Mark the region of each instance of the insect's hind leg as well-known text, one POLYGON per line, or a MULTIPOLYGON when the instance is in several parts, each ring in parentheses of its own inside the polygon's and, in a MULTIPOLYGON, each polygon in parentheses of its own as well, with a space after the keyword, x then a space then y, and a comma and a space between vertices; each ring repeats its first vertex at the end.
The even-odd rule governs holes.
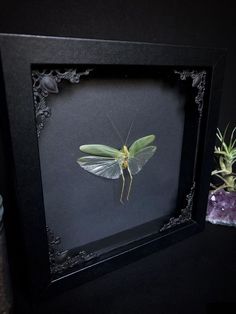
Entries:
POLYGON ((129 168, 130 167, 127 168, 129 173, 130 178, 130 182, 127 195, 127 200, 129 200, 129 197, 131 189, 133 178, 133 177, 129 168))
POLYGON ((121 169, 122 183, 122 188, 120 197, 120 201, 123 205, 124 204, 123 199, 123 195, 125 183, 125 178, 123 173, 123 169, 121 169))

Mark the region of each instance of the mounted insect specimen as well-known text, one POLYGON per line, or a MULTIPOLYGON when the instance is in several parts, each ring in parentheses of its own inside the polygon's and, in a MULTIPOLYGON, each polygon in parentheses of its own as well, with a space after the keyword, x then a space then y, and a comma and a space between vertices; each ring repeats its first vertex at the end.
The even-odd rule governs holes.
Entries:
POLYGON ((123 142, 121 149, 118 149, 104 145, 100 144, 92 144, 84 145, 80 146, 80 150, 85 153, 90 155, 84 156, 78 159, 77 162, 82 168, 91 173, 95 175, 103 177, 109 179, 118 179, 122 176, 122 186, 120 198, 120 201, 123 205, 123 196, 125 184, 125 180, 124 171, 127 170, 129 175, 130 179, 127 195, 127 200, 129 200, 133 178, 133 176, 140 172, 149 159, 153 156, 156 150, 156 146, 150 144, 154 142, 155 138, 155 135, 148 135, 144 137, 137 139, 128 149, 127 143, 133 123, 133 121, 131 125, 127 136, 125 141, 122 140, 120 134, 115 126, 111 120, 111 122, 114 128, 123 142))

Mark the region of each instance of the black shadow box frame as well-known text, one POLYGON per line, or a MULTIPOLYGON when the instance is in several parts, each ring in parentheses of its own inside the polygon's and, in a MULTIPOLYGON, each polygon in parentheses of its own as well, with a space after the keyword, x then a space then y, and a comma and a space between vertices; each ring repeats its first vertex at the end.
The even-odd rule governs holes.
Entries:
MULTIPOLYGON (((226 50, 217 49, 186 47, 148 43, 126 42, 2 34, 0 38, 1 60, 1 122, 4 132, 7 174, 4 190, 7 229, 12 267, 16 278, 22 275, 26 288, 35 299, 78 285, 117 268, 177 241, 186 238, 203 229, 204 225, 212 158, 221 92, 226 50), (96 94, 96 88, 106 82, 106 87, 111 88, 113 82, 124 88, 124 97, 129 97, 131 104, 134 96, 127 91, 124 81, 127 77, 133 79, 130 86, 135 90, 137 80, 154 80, 165 86, 177 89, 184 100, 184 116, 182 141, 179 146, 180 158, 178 182, 176 186, 177 193, 175 209, 158 219, 147 220, 142 224, 108 236, 99 241, 95 239, 89 247, 83 243, 78 247, 66 249, 60 246, 61 238, 47 222, 43 194, 42 174, 40 164, 40 151, 48 153, 40 147, 41 135, 47 133, 46 127, 54 117, 48 99, 56 101, 63 95, 62 90, 76 86, 95 83, 95 98, 101 99, 96 94)), ((175 119, 167 126, 164 122, 165 132, 160 133, 160 137, 169 134, 175 119)), ((148 198, 151 194, 146 187, 147 199, 145 210, 149 208, 148 198)), ((153 163, 151 173, 155 173, 157 165, 153 163)), ((119 103, 114 102, 114 108, 119 107, 119 103)), ((66 221, 67 232, 71 229, 66 221)), ((111 118, 116 121, 116 112, 111 118)), ((83 203, 78 198, 78 207, 83 203)), ((174 138, 169 145, 174 145, 174 138)), ((88 231, 93 226, 87 226, 88 231)), ((146 135, 141 132, 138 136, 146 135)), ((101 128, 95 131, 100 133, 101 128)))

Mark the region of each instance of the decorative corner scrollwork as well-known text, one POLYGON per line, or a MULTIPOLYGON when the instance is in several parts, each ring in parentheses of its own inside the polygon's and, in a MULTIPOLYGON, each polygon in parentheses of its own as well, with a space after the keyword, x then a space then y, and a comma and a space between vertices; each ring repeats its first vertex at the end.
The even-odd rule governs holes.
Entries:
POLYGON ((187 78, 192 78, 192 87, 197 89, 197 94, 194 100, 197 106, 198 112, 199 113, 198 122, 197 132, 196 147, 193 176, 193 184, 191 188, 190 193, 186 196, 186 200, 187 204, 185 208, 181 209, 181 214, 177 217, 171 217, 167 223, 163 225, 163 226, 160 230, 160 232, 176 226, 186 222, 191 221, 192 217, 192 213, 193 199, 195 188, 195 177, 197 157, 199 142, 199 138, 201 121, 202 113, 204 105, 204 100, 206 80, 206 74, 208 74, 204 70, 199 72, 195 70, 190 71, 186 70, 180 71, 175 70, 174 73, 179 74, 180 80, 187 80, 187 78))
POLYGON ((189 76, 192 80, 192 87, 194 87, 198 89, 198 92, 196 96, 195 97, 195 103, 197 104, 200 117, 202 114, 202 112, 204 104, 205 84, 206 84, 206 71, 204 71, 198 72, 194 70, 192 71, 182 70, 184 71, 179 71, 175 70, 174 72, 175 74, 179 74, 181 80, 186 80, 189 76))
POLYGON ((62 80, 66 80, 77 85, 80 81, 80 77, 89 74, 93 69, 88 69, 83 72, 79 72, 75 69, 67 69, 63 71, 56 69, 51 70, 41 70, 43 71, 35 70, 32 71, 33 89, 34 104, 35 108, 36 121, 37 133, 38 137, 40 136, 40 132, 44 127, 47 121, 51 115, 51 109, 46 103, 46 99, 50 93, 59 93, 58 85, 62 80))
POLYGON ((60 237, 55 237, 54 233, 52 232, 48 226, 46 227, 48 240, 49 254, 50 270, 52 275, 60 274, 61 273, 77 265, 83 265, 93 259, 97 257, 97 255, 93 253, 89 253, 83 250, 75 253, 71 255, 71 250, 61 251, 59 248, 61 241, 60 237))
POLYGON ((187 201, 186 207, 184 207, 181 211, 180 215, 177 217, 171 217, 168 223, 164 224, 164 226, 160 229, 160 233, 161 232, 174 227, 181 224, 185 223, 191 220, 192 216, 193 199, 195 190, 195 182, 194 182, 191 188, 190 192, 186 197, 186 203, 187 201))

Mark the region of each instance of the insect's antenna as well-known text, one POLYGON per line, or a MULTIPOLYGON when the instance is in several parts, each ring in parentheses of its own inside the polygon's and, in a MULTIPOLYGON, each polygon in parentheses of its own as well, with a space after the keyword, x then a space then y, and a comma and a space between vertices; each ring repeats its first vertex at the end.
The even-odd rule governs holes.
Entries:
POLYGON ((125 145, 126 145, 128 140, 133 126, 134 120, 131 122, 131 124, 126 138, 124 146, 125 145))
POLYGON ((107 113, 106 115, 110 122, 113 128, 121 141, 122 145, 124 144, 124 141, 118 129, 115 124, 109 116, 107 113))

